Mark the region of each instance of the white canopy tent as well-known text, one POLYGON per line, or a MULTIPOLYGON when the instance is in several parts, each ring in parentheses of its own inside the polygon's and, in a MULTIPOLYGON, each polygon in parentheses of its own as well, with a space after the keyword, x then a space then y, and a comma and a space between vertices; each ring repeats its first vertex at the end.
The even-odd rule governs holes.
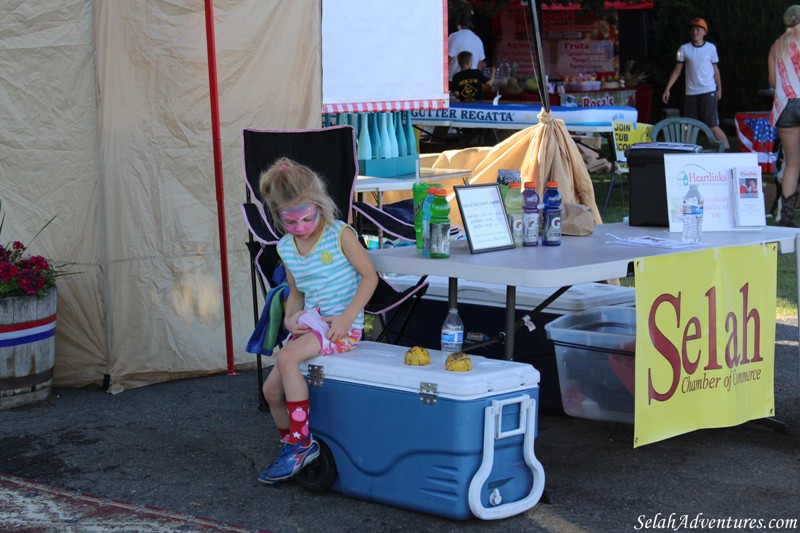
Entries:
MULTIPOLYGON (((111 392, 169 379, 223 371, 226 365, 218 234, 216 218, 207 54, 203 4, 192 0, 144 0, 133 2, 110 0, 0 0, 0 177, 0 193, 7 216, 1 240, 28 240, 55 214, 57 220, 35 240, 32 250, 60 262, 71 262, 77 274, 59 279, 55 384, 62 387, 105 383, 111 392)), ((319 126, 322 106, 321 0, 217 0, 214 8, 232 318, 236 365, 251 362, 243 347, 253 328, 248 258, 238 205, 244 198, 241 159, 242 128, 296 129, 319 126)), ((420 9, 440 2, 412 0, 407 9, 420 9)))

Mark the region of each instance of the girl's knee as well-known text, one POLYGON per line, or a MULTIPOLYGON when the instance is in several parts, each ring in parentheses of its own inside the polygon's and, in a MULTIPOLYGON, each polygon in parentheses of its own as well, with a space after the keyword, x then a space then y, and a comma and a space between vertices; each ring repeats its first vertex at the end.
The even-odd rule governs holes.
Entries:
POLYGON ((293 370, 299 369, 300 362, 292 350, 284 349, 277 355, 275 364, 281 374, 285 375, 293 370))
POLYGON ((274 381, 267 379, 262 386, 262 392, 267 403, 271 405, 279 404, 283 401, 284 393, 279 380, 274 381))

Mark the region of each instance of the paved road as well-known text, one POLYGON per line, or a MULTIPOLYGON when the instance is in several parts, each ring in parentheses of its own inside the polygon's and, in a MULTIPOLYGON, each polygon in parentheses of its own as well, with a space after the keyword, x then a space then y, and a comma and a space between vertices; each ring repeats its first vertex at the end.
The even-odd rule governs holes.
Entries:
POLYGON ((536 451, 546 471, 548 503, 541 503, 529 512, 505 520, 487 523, 476 520, 460 522, 349 498, 336 493, 312 494, 291 482, 274 489, 258 484, 255 478, 274 453, 274 430, 268 415, 257 411, 254 371, 234 376, 220 375, 154 385, 112 396, 94 388, 56 390, 52 398, 34 406, 0 412, 0 472, 104 497, 163 508, 251 528, 278 532, 325 531, 461 532, 612 531, 639 530, 646 519, 663 519, 673 513, 675 521, 701 519, 800 519, 800 371, 798 367, 797 322, 779 324, 776 360, 776 415, 795 431, 787 436, 753 423, 730 428, 699 431, 633 450, 631 426, 548 415, 541 416, 536 451))

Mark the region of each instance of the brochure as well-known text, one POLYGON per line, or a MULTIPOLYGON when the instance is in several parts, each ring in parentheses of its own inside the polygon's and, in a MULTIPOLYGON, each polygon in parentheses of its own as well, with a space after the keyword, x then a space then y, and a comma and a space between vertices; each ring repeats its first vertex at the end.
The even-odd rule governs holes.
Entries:
POLYGON ((766 222, 765 204, 762 183, 761 166, 737 166, 732 169, 732 187, 734 214, 734 219, 737 226, 763 227, 766 222))

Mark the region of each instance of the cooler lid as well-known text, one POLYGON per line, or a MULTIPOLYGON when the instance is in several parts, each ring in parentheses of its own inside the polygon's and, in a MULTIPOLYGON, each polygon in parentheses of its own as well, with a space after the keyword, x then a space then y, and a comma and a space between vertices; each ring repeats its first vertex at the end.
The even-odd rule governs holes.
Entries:
MULTIPOLYGON (((555 314, 571 313, 601 306, 633 304, 635 300, 635 288, 617 286, 601 283, 585 283, 573 286, 548 306, 544 311, 555 314)), ((505 285, 459 280, 458 285, 458 304, 484 305, 505 309, 505 285)), ((551 296, 556 289, 517 287, 516 302, 518 310, 529 311, 551 296)), ((448 278, 441 276, 428 276, 429 287, 424 297, 439 300, 446 300, 448 295, 448 278)), ((388 278, 390 283, 401 290, 416 284, 419 278, 415 276, 398 276, 388 278)))
POLYGON ((528 389, 538 386, 540 374, 531 364, 501 360, 496 360, 469 354, 474 367, 469 372, 452 372, 444 369, 445 358, 440 351, 428 349, 431 356, 431 366, 421 367, 404 365, 406 347, 368 341, 362 341, 354 350, 345 353, 316 357, 302 364, 301 371, 307 375, 309 364, 322 367, 323 381, 330 379, 343 382, 373 386, 388 389, 419 393, 423 383, 435 384, 437 396, 460 400, 470 400, 528 389))

